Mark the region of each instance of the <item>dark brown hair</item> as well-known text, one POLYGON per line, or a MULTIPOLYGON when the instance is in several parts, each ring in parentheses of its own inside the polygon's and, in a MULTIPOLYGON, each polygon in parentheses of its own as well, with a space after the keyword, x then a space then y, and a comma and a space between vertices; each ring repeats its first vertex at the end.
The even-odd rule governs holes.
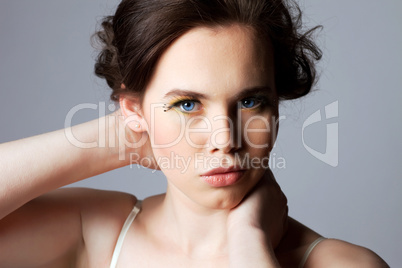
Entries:
POLYGON ((303 33, 302 28, 301 11, 296 3, 284 0, 123 0, 119 5, 114 16, 105 17, 102 22, 102 29, 95 34, 103 46, 95 65, 95 72, 97 76, 104 78, 112 89, 111 99, 117 101, 122 94, 142 95, 160 57, 172 42, 194 27, 201 26, 214 26, 238 23, 251 27, 255 30, 260 39, 268 39, 272 42, 274 50, 275 78, 277 92, 280 99, 294 99, 305 95, 311 90, 316 78, 315 62, 321 58, 321 52, 311 38, 311 34, 317 27, 303 33), (120 87, 123 82, 127 86, 125 90, 120 87))

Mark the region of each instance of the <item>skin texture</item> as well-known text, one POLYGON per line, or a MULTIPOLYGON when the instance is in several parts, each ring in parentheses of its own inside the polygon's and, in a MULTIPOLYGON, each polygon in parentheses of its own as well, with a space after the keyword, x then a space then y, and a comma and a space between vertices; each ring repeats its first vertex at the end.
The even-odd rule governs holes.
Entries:
MULTIPOLYGON (((159 62, 142 103, 125 99, 121 101, 123 113, 141 124, 140 128, 132 127, 133 131, 141 132, 146 131, 152 138, 154 158, 168 158, 172 152, 189 159, 197 153, 228 160, 231 165, 235 153, 241 154, 249 153, 252 157, 261 158, 269 154, 277 129, 274 119, 277 115, 277 99, 274 88, 273 53, 269 43, 265 43, 255 38, 252 30, 240 25, 232 25, 227 27, 207 28, 195 28, 177 40, 165 53, 159 62), (261 116, 267 119, 271 128, 268 133, 254 133, 241 145, 228 143, 233 133, 224 130, 214 137, 214 131, 230 127, 228 120, 215 121, 216 116, 235 117, 230 111, 234 101, 233 96, 239 95, 244 89, 259 86, 270 87, 268 96, 273 104, 265 109, 243 110, 236 114, 241 117, 238 127, 245 130, 248 118, 261 116), (170 100, 163 97, 173 89, 190 90, 196 93, 205 95, 194 113, 184 115, 181 109, 164 111, 163 105, 170 100), (180 138, 180 132, 185 124, 187 130, 195 125, 201 128, 207 129, 205 122, 201 120, 190 121, 197 116, 201 116, 212 124, 210 132, 191 133, 190 139, 180 138), (146 110, 153 104, 160 104, 160 108, 146 110), (156 148, 155 144, 160 145, 169 144, 168 148, 156 148), (270 144, 262 149, 257 147, 264 144, 270 144)), ((248 170, 245 179, 228 187, 214 188, 204 183, 198 176, 207 170, 194 168, 195 164, 191 159, 189 168, 184 171, 180 168, 164 167, 159 165, 169 181, 166 195, 149 201, 153 203, 157 212, 147 212, 147 206, 135 222, 128 249, 121 255, 121 262, 129 261, 134 252, 139 252, 137 256, 142 256, 143 265, 157 266, 159 260, 147 259, 147 251, 157 252, 166 258, 166 262, 185 267, 201 265, 209 267, 232 266, 244 267, 252 263, 253 267, 275 267, 279 265, 275 259, 284 267, 294 267, 298 265, 309 245, 320 236, 294 220, 290 220, 288 230, 276 250, 276 259, 272 251, 273 237, 268 235, 270 227, 275 226, 274 230, 279 231, 278 225, 270 225, 273 218, 283 226, 282 216, 283 210, 273 213, 274 209, 266 205, 273 201, 263 198, 268 196, 263 184, 253 189, 265 172, 261 169, 248 170), (146 232, 148 238, 161 231, 164 233, 163 240, 158 236, 153 238, 155 244, 137 240, 135 234, 146 232), (232 252, 236 252, 237 256, 249 254, 249 258, 239 259, 235 262, 228 261, 232 252), (256 244, 264 245, 269 251, 253 248, 256 244), (264 219, 264 211, 270 211, 272 214, 264 219), (253 239, 247 239, 244 234, 255 235, 253 239), (259 236, 258 231, 263 231, 263 239, 259 236), (178 253, 182 256, 179 262, 176 257, 178 253)), ((329 240, 316 247, 322 249, 322 255, 313 260, 309 260, 305 267, 327 267, 326 258, 332 256, 333 249, 351 246, 358 252, 357 256, 367 252, 361 248, 341 241, 329 240)), ((251 128, 256 129, 267 129, 261 120, 255 120, 251 128)), ((383 267, 379 258, 371 252, 365 255, 377 260, 373 267, 383 267)), ((331 259, 331 265, 337 265, 337 259, 343 260, 338 256, 331 259)), ((280 197, 270 191, 271 195, 277 198, 274 202, 280 203, 280 197)), ((350 260, 346 260, 342 265, 348 265, 350 260)))
MULTIPOLYGON (((138 112, 142 130, 148 132, 153 146, 153 153, 156 159, 169 159, 172 153, 190 161, 186 170, 172 162, 167 165, 159 165, 168 180, 168 188, 163 204, 163 209, 169 212, 164 222, 181 226, 180 230, 173 229, 168 233, 169 239, 185 245, 182 250, 193 256, 208 256, 212 258, 219 252, 226 252, 226 224, 229 210, 237 206, 257 183, 265 172, 263 168, 252 169, 245 166, 246 171, 238 183, 225 187, 212 187, 200 179, 200 175, 215 167, 235 165, 235 153, 242 157, 247 154, 251 158, 260 159, 268 156, 272 146, 272 131, 277 113, 277 99, 274 86, 272 49, 255 38, 252 30, 238 25, 223 28, 196 28, 180 38, 165 52, 146 91, 141 109, 139 103, 122 104, 124 112, 132 117, 127 107, 136 107, 131 112, 138 112), (164 112, 163 103, 169 103, 176 98, 187 97, 191 94, 165 97, 170 92, 177 89, 191 91, 205 96, 199 98, 196 111, 192 113, 186 113, 175 107, 164 112), (272 105, 262 106, 252 109, 241 109, 237 112, 239 102, 247 97, 254 97, 255 93, 244 95, 245 90, 258 87, 271 88, 259 90, 268 97, 272 105), (243 137, 242 146, 236 144, 231 145, 230 122, 239 122, 237 127, 243 130, 248 120, 248 128, 265 130, 265 134, 255 132, 247 134, 247 138, 243 137), (184 137, 180 136, 181 131, 203 129, 208 127, 209 122, 211 131, 195 131, 184 137), (203 160, 201 164, 193 157, 197 154, 203 160), (159 108, 148 110, 154 104, 162 104, 159 108), (218 160, 219 164, 211 165, 210 159, 218 160), (258 116, 254 121, 249 119, 258 116)), ((139 131, 135 125, 133 131, 139 131)))
MULTIPOLYGON (((270 153, 276 133, 277 99, 274 88, 272 50, 269 44, 256 39, 252 30, 240 25, 229 25, 224 27, 193 29, 173 43, 160 60, 142 102, 131 98, 121 98, 121 111, 99 120, 109 126, 107 140, 118 126, 120 136, 112 137, 120 141, 118 147, 77 148, 67 141, 63 130, 0 145, 0 158, 6 160, 0 164, 1 183, 0 196, 0 267, 108 267, 119 234, 125 220, 137 200, 131 194, 85 189, 54 189, 128 164, 129 154, 137 154, 139 159, 159 159, 169 157, 171 152, 188 159, 198 153, 221 160, 221 165, 232 165, 236 154, 243 156, 248 153, 251 158, 261 159, 270 153), (197 112, 183 115, 178 106, 167 109, 163 105, 172 101, 164 96, 173 89, 186 89, 206 96, 196 104, 197 112), (241 95, 249 87, 264 87, 268 104, 250 108, 238 107, 251 94, 241 95), (228 132, 229 120, 213 120, 222 115, 233 120, 237 129, 270 130, 263 132, 250 132, 248 136, 242 135, 239 143, 227 142, 239 134, 228 132), (211 132, 190 132, 191 140, 179 137, 180 129, 205 128, 206 118, 211 122, 211 132), (150 138, 140 147, 127 146, 121 140, 135 143, 146 137, 150 138), (29 163, 30 170, 20 168, 21 163, 29 163), (167 144, 177 140, 166 148, 157 145, 167 144), (126 156, 126 161, 119 160, 122 154, 126 156), (203 120, 191 119, 203 115, 203 120), (247 126, 247 120, 257 118, 247 126)), ((201 179, 199 175, 213 168, 209 165, 196 168, 192 159, 187 169, 173 165, 154 164, 166 174, 168 182, 167 193, 145 199, 141 211, 128 231, 118 262, 118 267, 297 267, 306 249, 320 235, 287 216, 286 199, 269 171, 256 168, 245 170, 241 179, 232 185, 215 188, 201 179)), ((338 240, 326 240, 318 245, 304 267, 388 267, 377 255, 366 249, 338 240)), ((98 141, 98 119, 72 128, 79 141, 98 141)))
MULTIPOLYGON (((235 163, 234 152, 242 156, 249 152, 251 158, 261 158, 268 156, 271 146, 259 149, 252 145, 261 145, 271 143, 271 132, 264 135, 257 133, 248 134, 249 140, 236 148, 230 145, 231 134, 228 130, 230 121, 237 122, 237 118, 230 114, 241 99, 233 99, 234 95, 240 94, 244 89, 261 86, 272 87, 272 93, 268 93, 272 102, 276 103, 276 98, 274 86, 272 53, 257 42, 249 29, 238 26, 232 26, 224 30, 203 28, 196 29, 185 35, 175 42, 165 53, 159 63, 152 80, 146 91, 143 107, 150 107, 155 103, 166 103, 178 96, 163 98, 171 89, 185 89, 204 94, 207 99, 202 99, 197 112, 186 114, 174 109, 165 112, 160 108, 154 108, 154 116, 150 110, 144 109, 144 118, 150 127, 149 134, 154 137, 154 144, 173 144, 164 148, 153 148, 155 158, 169 158, 172 151, 186 160, 191 160, 188 170, 183 170, 172 162, 167 168, 160 166, 162 170, 168 179, 168 195, 172 192, 190 206, 197 206, 218 209, 230 209, 236 206, 264 174, 264 169, 248 169, 244 176, 248 178, 234 187, 224 187, 216 189, 199 180, 200 175, 215 167, 222 165, 229 166, 235 163), (187 136, 180 137, 180 131, 190 129, 195 130, 187 136), (203 160, 202 164, 193 158, 197 154, 203 160), (209 123, 211 131, 196 131, 207 128, 209 123), (193 120, 195 116, 199 116, 206 120, 193 120), (219 164, 213 165, 212 159, 218 160, 219 164), (221 163, 226 156, 226 163, 221 163)), ((260 109, 244 109, 238 112, 241 116, 241 126, 236 126, 242 129, 249 118, 253 116, 261 116, 273 123, 272 119, 277 113, 277 105, 260 109)), ((261 119, 252 120, 249 129, 264 129, 265 125, 261 119)))

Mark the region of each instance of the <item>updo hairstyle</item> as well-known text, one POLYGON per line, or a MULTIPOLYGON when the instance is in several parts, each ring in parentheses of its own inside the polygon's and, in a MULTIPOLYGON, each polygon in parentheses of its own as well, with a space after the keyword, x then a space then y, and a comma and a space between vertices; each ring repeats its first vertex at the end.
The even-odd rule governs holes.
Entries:
POLYGON ((112 91, 111 100, 118 101, 121 94, 141 97, 155 69, 157 62, 166 49, 178 38, 193 28, 200 26, 207 26, 211 27, 236 23, 242 24, 253 28, 261 40, 271 40, 274 49, 275 79, 278 96, 280 100, 298 98, 305 95, 310 91, 316 80, 315 62, 323 55, 312 39, 312 32, 319 27, 303 32, 300 8, 296 3, 284 0, 123 0, 119 5, 114 16, 105 17, 101 24, 101 28, 95 35, 102 47, 95 65, 95 73, 98 77, 105 78, 112 91))

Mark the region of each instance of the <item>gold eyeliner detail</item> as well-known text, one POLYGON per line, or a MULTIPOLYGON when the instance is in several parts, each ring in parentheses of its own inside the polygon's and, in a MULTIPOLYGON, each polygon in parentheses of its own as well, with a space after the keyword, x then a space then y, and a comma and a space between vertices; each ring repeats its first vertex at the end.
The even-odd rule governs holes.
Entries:
MULTIPOLYGON (((200 101, 196 99, 190 97, 184 96, 176 96, 178 97, 174 97, 174 99, 169 102, 171 103, 165 104, 164 105, 164 112, 166 112, 172 109, 173 108, 177 108, 180 103, 188 101, 189 102, 201 103, 200 102, 200 101)), ((193 113, 195 112, 192 112, 180 111, 186 114, 193 113)))

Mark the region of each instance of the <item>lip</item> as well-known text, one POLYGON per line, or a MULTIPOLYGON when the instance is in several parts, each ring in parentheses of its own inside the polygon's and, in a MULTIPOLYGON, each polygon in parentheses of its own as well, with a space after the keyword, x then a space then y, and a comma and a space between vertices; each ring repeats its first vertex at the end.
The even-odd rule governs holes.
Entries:
POLYGON ((222 174, 226 173, 242 171, 242 169, 234 166, 229 166, 231 167, 219 167, 206 172, 206 173, 200 175, 203 176, 210 176, 218 174, 222 174))
POLYGON ((212 186, 216 187, 220 187, 232 185, 239 181, 246 171, 233 166, 231 167, 225 168, 221 167, 213 169, 201 175, 201 178, 207 183, 212 186))

